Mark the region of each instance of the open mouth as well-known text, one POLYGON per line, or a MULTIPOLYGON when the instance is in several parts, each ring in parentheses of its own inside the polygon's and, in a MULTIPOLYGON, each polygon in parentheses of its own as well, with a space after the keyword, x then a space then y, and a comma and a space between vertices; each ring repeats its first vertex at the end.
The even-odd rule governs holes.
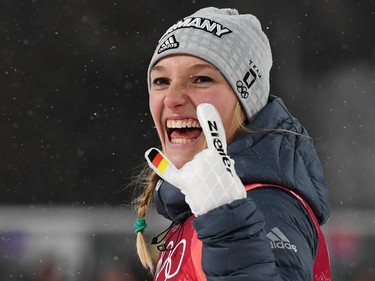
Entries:
POLYGON ((201 127, 198 121, 194 119, 188 118, 190 119, 172 120, 167 120, 167 125, 166 123, 168 137, 171 142, 177 144, 183 144, 190 143, 194 141, 198 138, 202 131, 201 127))

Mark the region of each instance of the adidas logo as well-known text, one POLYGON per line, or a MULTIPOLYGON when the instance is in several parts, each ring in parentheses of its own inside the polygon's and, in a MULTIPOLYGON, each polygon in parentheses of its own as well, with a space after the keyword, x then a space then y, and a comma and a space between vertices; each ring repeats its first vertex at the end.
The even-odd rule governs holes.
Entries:
POLYGON ((164 51, 169 50, 167 49, 178 48, 179 46, 179 44, 176 39, 174 35, 172 35, 166 39, 160 46, 158 51, 158 55, 159 54, 164 51))
POLYGON ((291 244, 288 238, 281 232, 279 228, 275 227, 266 235, 269 240, 270 240, 270 244, 272 249, 284 249, 291 250, 295 252, 297 252, 297 248, 295 245, 291 244))

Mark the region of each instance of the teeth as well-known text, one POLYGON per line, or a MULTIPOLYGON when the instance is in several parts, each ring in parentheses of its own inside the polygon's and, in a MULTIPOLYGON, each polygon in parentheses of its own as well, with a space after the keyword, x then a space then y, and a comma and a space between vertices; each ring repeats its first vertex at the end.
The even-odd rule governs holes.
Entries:
POLYGON ((177 144, 185 144, 190 143, 196 139, 171 139, 171 142, 177 144))
POLYGON ((189 119, 177 120, 167 120, 167 127, 170 128, 200 128, 200 125, 198 121, 190 118, 189 119))

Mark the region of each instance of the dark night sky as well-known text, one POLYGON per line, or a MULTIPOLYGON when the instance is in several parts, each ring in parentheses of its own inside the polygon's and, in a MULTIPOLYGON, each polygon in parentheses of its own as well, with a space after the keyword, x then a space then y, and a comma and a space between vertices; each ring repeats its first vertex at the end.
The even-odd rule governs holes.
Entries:
POLYGON ((125 189, 130 177, 143 162, 143 154, 146 149, 159 144, 148 111, 148 97, 146 83, 146 70, 157 40, 167 28, 179 19, 204 6, 234 7, 243 13, 254 13, 260 20, 273 48, 274 62, 271 74, 271 93, 282 97, 292 113, 302 121, 315 141, 331 190, 333 206, 371 206, 374 193, 372 186, 375 173, 374 153, 375 81, 375 38, 373 30, 375 23, 374 1, 278 1, 266 5, 261 1, 174 1, 106 1, 6 1, 0 3, 0 204, 60 204, 79 205, 104 204, 117 205, 129 202, 133 190, 125 189), (367 192, 355 192, 360 187, 367 192))

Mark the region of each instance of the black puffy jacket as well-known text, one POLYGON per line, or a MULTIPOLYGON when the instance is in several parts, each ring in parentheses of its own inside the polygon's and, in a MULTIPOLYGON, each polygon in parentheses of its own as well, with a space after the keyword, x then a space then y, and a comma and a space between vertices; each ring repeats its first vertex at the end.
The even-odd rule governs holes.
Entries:
MULTIPOLYGON (((252 190, 248 194, 248 198, 234 201, 230 204, 223 205, 193 219, 192 224, 202 245, 201 267, 207 280, 254 280, 258 281, 269 280, 313 280, 312 268, 317 248, 317 235, 309 215, 297 200, 283 191, 270 187, 252 190)), ((324 180, 320 161, 311 140, 306 131, 301 125, 288 111, 280 98, 271 97, 267 105, 248 126, 253 131, 241 133, 228 145, 228 154, 234 159, 237 173, 245 185, 253 183, 278 184, 292 190, 300 195, 312 208, 320 224, 324 224, 329 217, 330 209, 328 190, 324 180)), ((192 215, 183 195, 178 189, 164 181, 153 195, 158 213, 179 225, 183 225, 192 215)), ((167 257, 169 262, 172 257, 167 257)))

